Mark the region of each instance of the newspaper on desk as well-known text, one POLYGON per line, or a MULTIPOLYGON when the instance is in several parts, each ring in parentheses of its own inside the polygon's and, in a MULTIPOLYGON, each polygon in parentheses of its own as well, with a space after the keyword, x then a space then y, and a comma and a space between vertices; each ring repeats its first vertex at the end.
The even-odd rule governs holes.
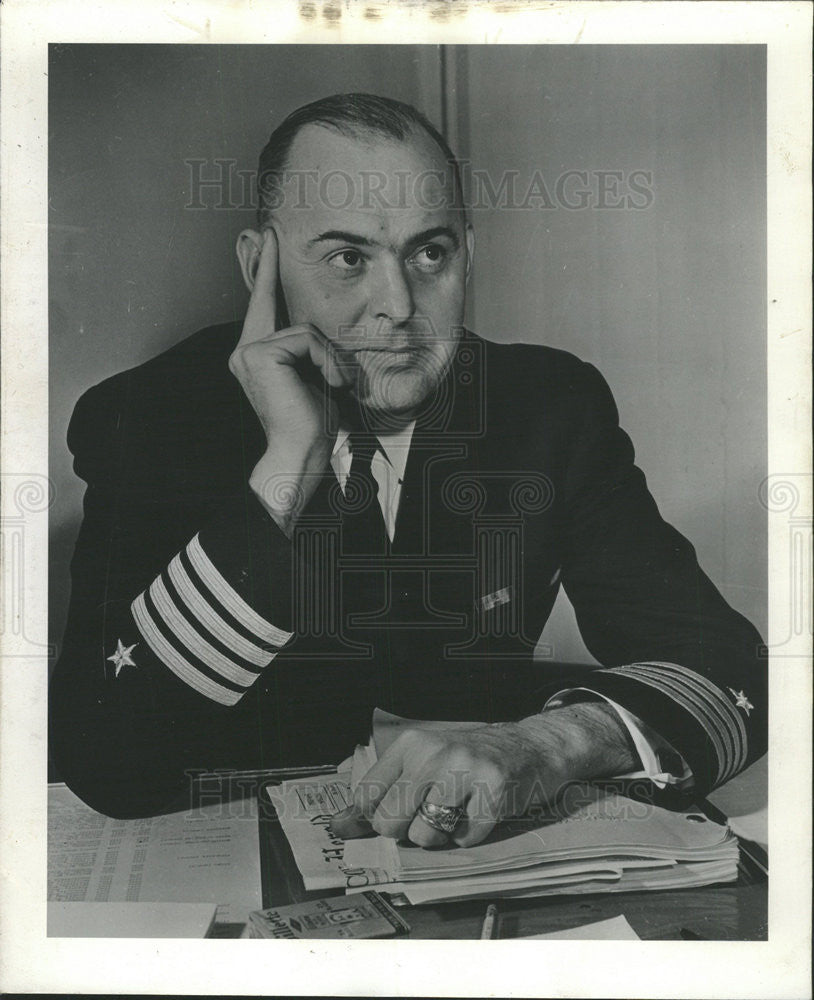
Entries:
POLYGON ((331 835, 329 825, 331 816, 345 808, 352 800, 350 770, 338 769, 336 774, 287 781, 278 786, 270 786, 266 790, 276 810, 282 828, 291 846, 297 866, 308 890, 343 887, 347 884, 344 872, 344 841, 331 835))
POLYGON ((352 760, 340 764, 336 774, 292 780, 267 788, 307 890, 355 887, 364 889, 376 884, 392 881, 389 872, 384 870, 349 868, 345 861, 346 842, 332 834, 329 828, 331 817, 352 803, 352 790, 361 775, 376 759, 369 747, 359 747, 352 760))
POLYGON ((169 814, 129 820, 114 819, 98 814, 61 783, 48 787, 48 901, 56 903, 211 903, 217 906, 217 924, 244 924, 250 912, 262 906, 257 801, 251 797, 239 802, 206 805, 169 814))
POLYGON ((504 821, 484 842, 473 847, 429 850, 378 836, 345 842, 329 833, 329 818, 351 802, 352 788, 404 725, 417 725, 377 711, 372 744, 359 748, 336 775, 290 781, 269 790, 307 890, 343 887, 349 892, 361 891, 373 885, 387 886, 387 892, 403 893, 412 904, 446 901, 477 897, 512 896, 516 897, 692 887, 737 879, 738 842, 730 830, 693 811, 676 813, 590 784, 575 784, 549 816, 504 821))

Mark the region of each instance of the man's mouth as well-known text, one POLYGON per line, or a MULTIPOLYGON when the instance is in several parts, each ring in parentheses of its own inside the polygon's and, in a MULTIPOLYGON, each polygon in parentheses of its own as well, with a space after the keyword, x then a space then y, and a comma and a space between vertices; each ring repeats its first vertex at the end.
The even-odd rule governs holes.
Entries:
POLYGON ((417 350, 416 345, 410 345, 394 346, 390 345, 370 346, 364 345, 355 349, 359 353, 363 352, 390 353, 409 353, 417 350))
POLYGON ((418 349, 415 346, 394 348, 390 347, 369 347, 359 348, 353 353, 361 360, 367 355, 384 359, 388 357, 397 358, 402 358, 417 354, 418 349))

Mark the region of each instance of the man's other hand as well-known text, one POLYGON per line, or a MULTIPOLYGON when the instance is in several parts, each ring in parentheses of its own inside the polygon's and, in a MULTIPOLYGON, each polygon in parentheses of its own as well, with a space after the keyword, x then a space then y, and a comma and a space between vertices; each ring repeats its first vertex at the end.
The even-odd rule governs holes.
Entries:
POLYGON ((452 842, 465 848, 483 842, 500 820, 553 804, 569 782, 627 773, 637 767, 637 757, 624 727, 613 709, 603 702, 586 702, 559 708, 517 722, 486 725, 475 729, 438 731, 411 729, 403 732, 362 779, 354 792, 354 805, 333 817, 331 828, 336 835, 347 840, 374 832, 428 848, 439 847, 452 842), (428 804, 463 808, 463 816, 450 835, 429 825, 419 810, 425 799, 428 804))
MULTIPOLYGON (((267 449, 250 478, 251 487, 283 530, 289 534, 297 515, 313 494, 319 475, 329 463, 333 440, 329 433, 327 386, 339 389, 347 387, 351 379, 331 341, 313 325, 304 323, 278 330, 277 306, 278 246, 275 232, 269 228, 264 231, 254 272, 251 296, 240 339, 229 361, 230 369, 240 383, 259 419, 267 437, 267 449)), ((260 239, 259 235, 243 233, 241 240, 260 239)))

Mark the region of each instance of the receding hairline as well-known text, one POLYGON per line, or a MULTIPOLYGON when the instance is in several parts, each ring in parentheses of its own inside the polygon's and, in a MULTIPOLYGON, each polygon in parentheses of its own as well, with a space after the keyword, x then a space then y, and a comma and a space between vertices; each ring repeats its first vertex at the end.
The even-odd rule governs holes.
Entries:
POLYGON ((430 173, 442 164, 452 175, 453 206, 467 217, 461 169, 457 158, 445 138, 423 114, 412 106, 370 95, 356 95, 339 95, 306 105, 290 114, 273 133, 260 155, 260 168, 258 174, 258 223, 263 227, 275 209, 273 191, 280 188, 286 175, 291 169, 293 146, 309 126, 317 126, 329 132, 372 147, 379 143, 388 145, 413 144, 413 148, 422 144, 430 156, 438 157, 430 173), (384 104, 384 120, 359 120, 364 110, 351 104, 350 108, 336 107, 334 102, 342 96, 352 103, 355 98, 384 104), (307 114, 324 104, 324 113, 307 114), (278 154, 273 153, 276 138, 280 147, 278 154), (309 115, 303 120, 296 120, 304 114, 309 115))
POLYGON ((289 170, 294 148, 306 132, 313 129, 321 129, 366 146, 371 147, 378 145, 407 145, 416 140, 433 151, 442 162, 454 172, 454 165, 449 159, 445 151, 438 143, 436 139, 419 124, 413 125, 404 132, 403 136, 397 137, 386 131, 369 125, 359 124, 310 121, 302 124, 293 137, 286 151, 285 157, 281 164, 283 171, 289 170))

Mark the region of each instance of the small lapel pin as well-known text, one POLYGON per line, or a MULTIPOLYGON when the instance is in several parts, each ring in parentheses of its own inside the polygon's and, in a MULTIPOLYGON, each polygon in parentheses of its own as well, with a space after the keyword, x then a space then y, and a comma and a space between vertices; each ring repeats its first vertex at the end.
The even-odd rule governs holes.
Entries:
POLYGON ((497 606, 509 603, 511 599, 510 597, 509 588, 501 588, 495 592, 480 598, 478 604, 481 611, 488 611, 497 606))

